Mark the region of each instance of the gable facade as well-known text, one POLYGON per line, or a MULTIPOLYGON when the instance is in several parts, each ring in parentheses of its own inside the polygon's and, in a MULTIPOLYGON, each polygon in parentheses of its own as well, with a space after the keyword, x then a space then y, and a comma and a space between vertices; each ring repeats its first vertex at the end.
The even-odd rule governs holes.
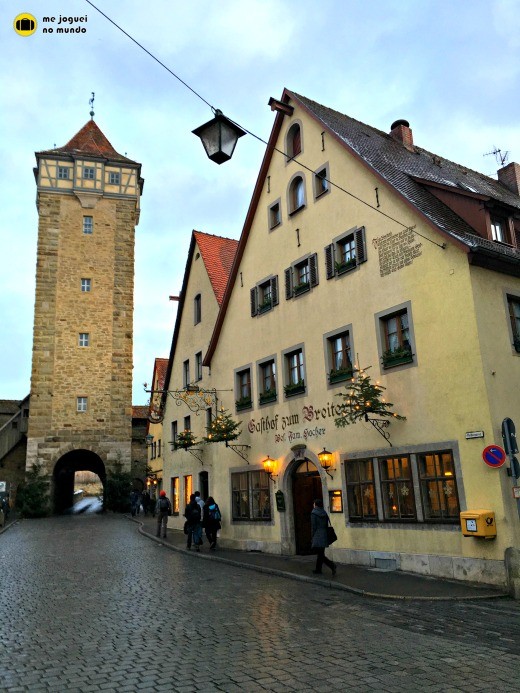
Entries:
MULTIPOLYGON (((519 545, 518 514, 506 470, 486 466, 481 455, 486 445, 501 444, 501 420, 518 415, 520 403, 517 387, 520 365, 512 316, 520 294, 519 259, 515 235, 518 199, 495 181, 481 183, 483 226, 476 229, 417 179, 431 176, 427 153, 349 119, 344 122, 315 103, 286 92, 278 109, 270 147, 260 173, 228 285, 204 361, 211 373, 206 382, 219 393, 218 402, 241 423, 241 434, 234 444, 207 444, 201 453, 211 492, 225 513, 221 541, 232 547, 288 554, 309 552, 312 499, 322 496, 339 538, 330 550, 334 561, 396 568, 427 574, 503 585, 506 581, 505 554, 519 545), (383 395, 406 420, 393 419, 387 428, 375 416, 344 427, 337 426, 351 381, 362 370, 386 389, 383 395), (460 511, 492 510, 498 536, 492 540, 462 536, 460 511), (510 233, 507 244, 488 237, 492 208, 506 210, 510 233), (318 457, 324 449, 332 453, 332 463, 325 470, 318 457), (265 459, 271 460, 272 479, 265 471, 265 459)), ((445 182, 462 175, 455 165, 444 162, 445 182)), ((475 189, 481 179, 471 171, 465 175, 475 189)), ((172 461, 190 453, 175 450, 172 461)), ((203 468, 193 459, 193 470, 203 468)))

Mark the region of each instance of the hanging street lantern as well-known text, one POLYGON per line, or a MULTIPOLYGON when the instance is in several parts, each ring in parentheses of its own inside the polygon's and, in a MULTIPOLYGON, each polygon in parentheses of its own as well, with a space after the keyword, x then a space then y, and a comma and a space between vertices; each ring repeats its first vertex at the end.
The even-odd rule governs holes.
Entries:
POLYGON ((220 165, 232 157, 238 139, 247 133, 225 117, 219 109, 215 109, 215 118, 192 131, 197 136, 200 138, 207 154, 208 158, 220 165))

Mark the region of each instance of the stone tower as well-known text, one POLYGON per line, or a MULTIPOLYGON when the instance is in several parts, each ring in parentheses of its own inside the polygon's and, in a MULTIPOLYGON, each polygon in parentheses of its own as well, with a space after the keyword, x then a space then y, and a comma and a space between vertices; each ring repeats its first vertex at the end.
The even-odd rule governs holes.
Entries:
POLYGON ((64 147, 36 153, 37 166, 34 170, 37 186, 37 204, 39 219, 30 411, 26 468, 40 462, 51 477, 54 507, 57 512, 72 504, 74 471, 92 470, 104 481, 107 467, 119 460, 129 472, 131 443, 134 259, 134 235, 139 216, 139 203, 143 185, 139 164, 117 153, 92 118, 64 147))

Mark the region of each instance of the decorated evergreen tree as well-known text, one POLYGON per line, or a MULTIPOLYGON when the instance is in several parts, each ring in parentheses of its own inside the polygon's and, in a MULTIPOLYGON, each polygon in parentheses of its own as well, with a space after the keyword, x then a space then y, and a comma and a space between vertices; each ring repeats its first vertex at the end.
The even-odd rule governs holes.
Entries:
POLYGON ((398 420, 404 420, 407 418, 392 411, 393 403, 385 401, 382 394, 385 389, 378 381, 372 384, 370 376, 366 374, 366 369, 360 369, 356 378, 353 378, 348 386, 346 386, 346 393, 340 393, 338 396, 343 398, 344 404, 338 408, 343 410, 340 416, 334 420, 337 427, 343 427, 363 419, 368 422, 371 414, 381 417, 394 418, 398 420))
POLYGON ((242 431, 238 430, 240 423, 233 420, 229 412, 225 409, 222 406, 218 414, 211 422, 210 426, 207 427, 207 436, 203 439, 207 442, 226 442, 236 440, 242 431))
POLYGON ((196 437, 189 428, 178 433, 177 437, 174 443, 174 449, 180 449, 178 448, 186 449, 196 444, 196 437))

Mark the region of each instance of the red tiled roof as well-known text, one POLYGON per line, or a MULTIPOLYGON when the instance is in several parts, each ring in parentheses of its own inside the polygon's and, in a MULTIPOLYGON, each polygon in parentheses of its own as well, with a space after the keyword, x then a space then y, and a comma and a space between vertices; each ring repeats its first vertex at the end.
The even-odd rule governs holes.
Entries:
POLYGON ((154 389, 159 390, 163 390, 165 381, 165 377, 168 364, 168 358, 155 358, 155 376, 156 380, 154 389))
POLYGON ((71 140, 65 146, 49 150, 38 153, 41 154, 58 154, 81 155, 87 155, 125 162, 136 163, 118 153, 93 120, 89 120, 71 140))
POLYGON ((132 418, 135 419, 147 419, 148 417, 149 407, 147 406, 137 406, 133 405, 132 408, 132 418))
POLYGON ((236 240, 203 233, 199 231, 193 231, 194 235, 207 271, 212 286, 219 306, 222 304, 225 290, 230 274, 238 245, 238 241, 236 240))

